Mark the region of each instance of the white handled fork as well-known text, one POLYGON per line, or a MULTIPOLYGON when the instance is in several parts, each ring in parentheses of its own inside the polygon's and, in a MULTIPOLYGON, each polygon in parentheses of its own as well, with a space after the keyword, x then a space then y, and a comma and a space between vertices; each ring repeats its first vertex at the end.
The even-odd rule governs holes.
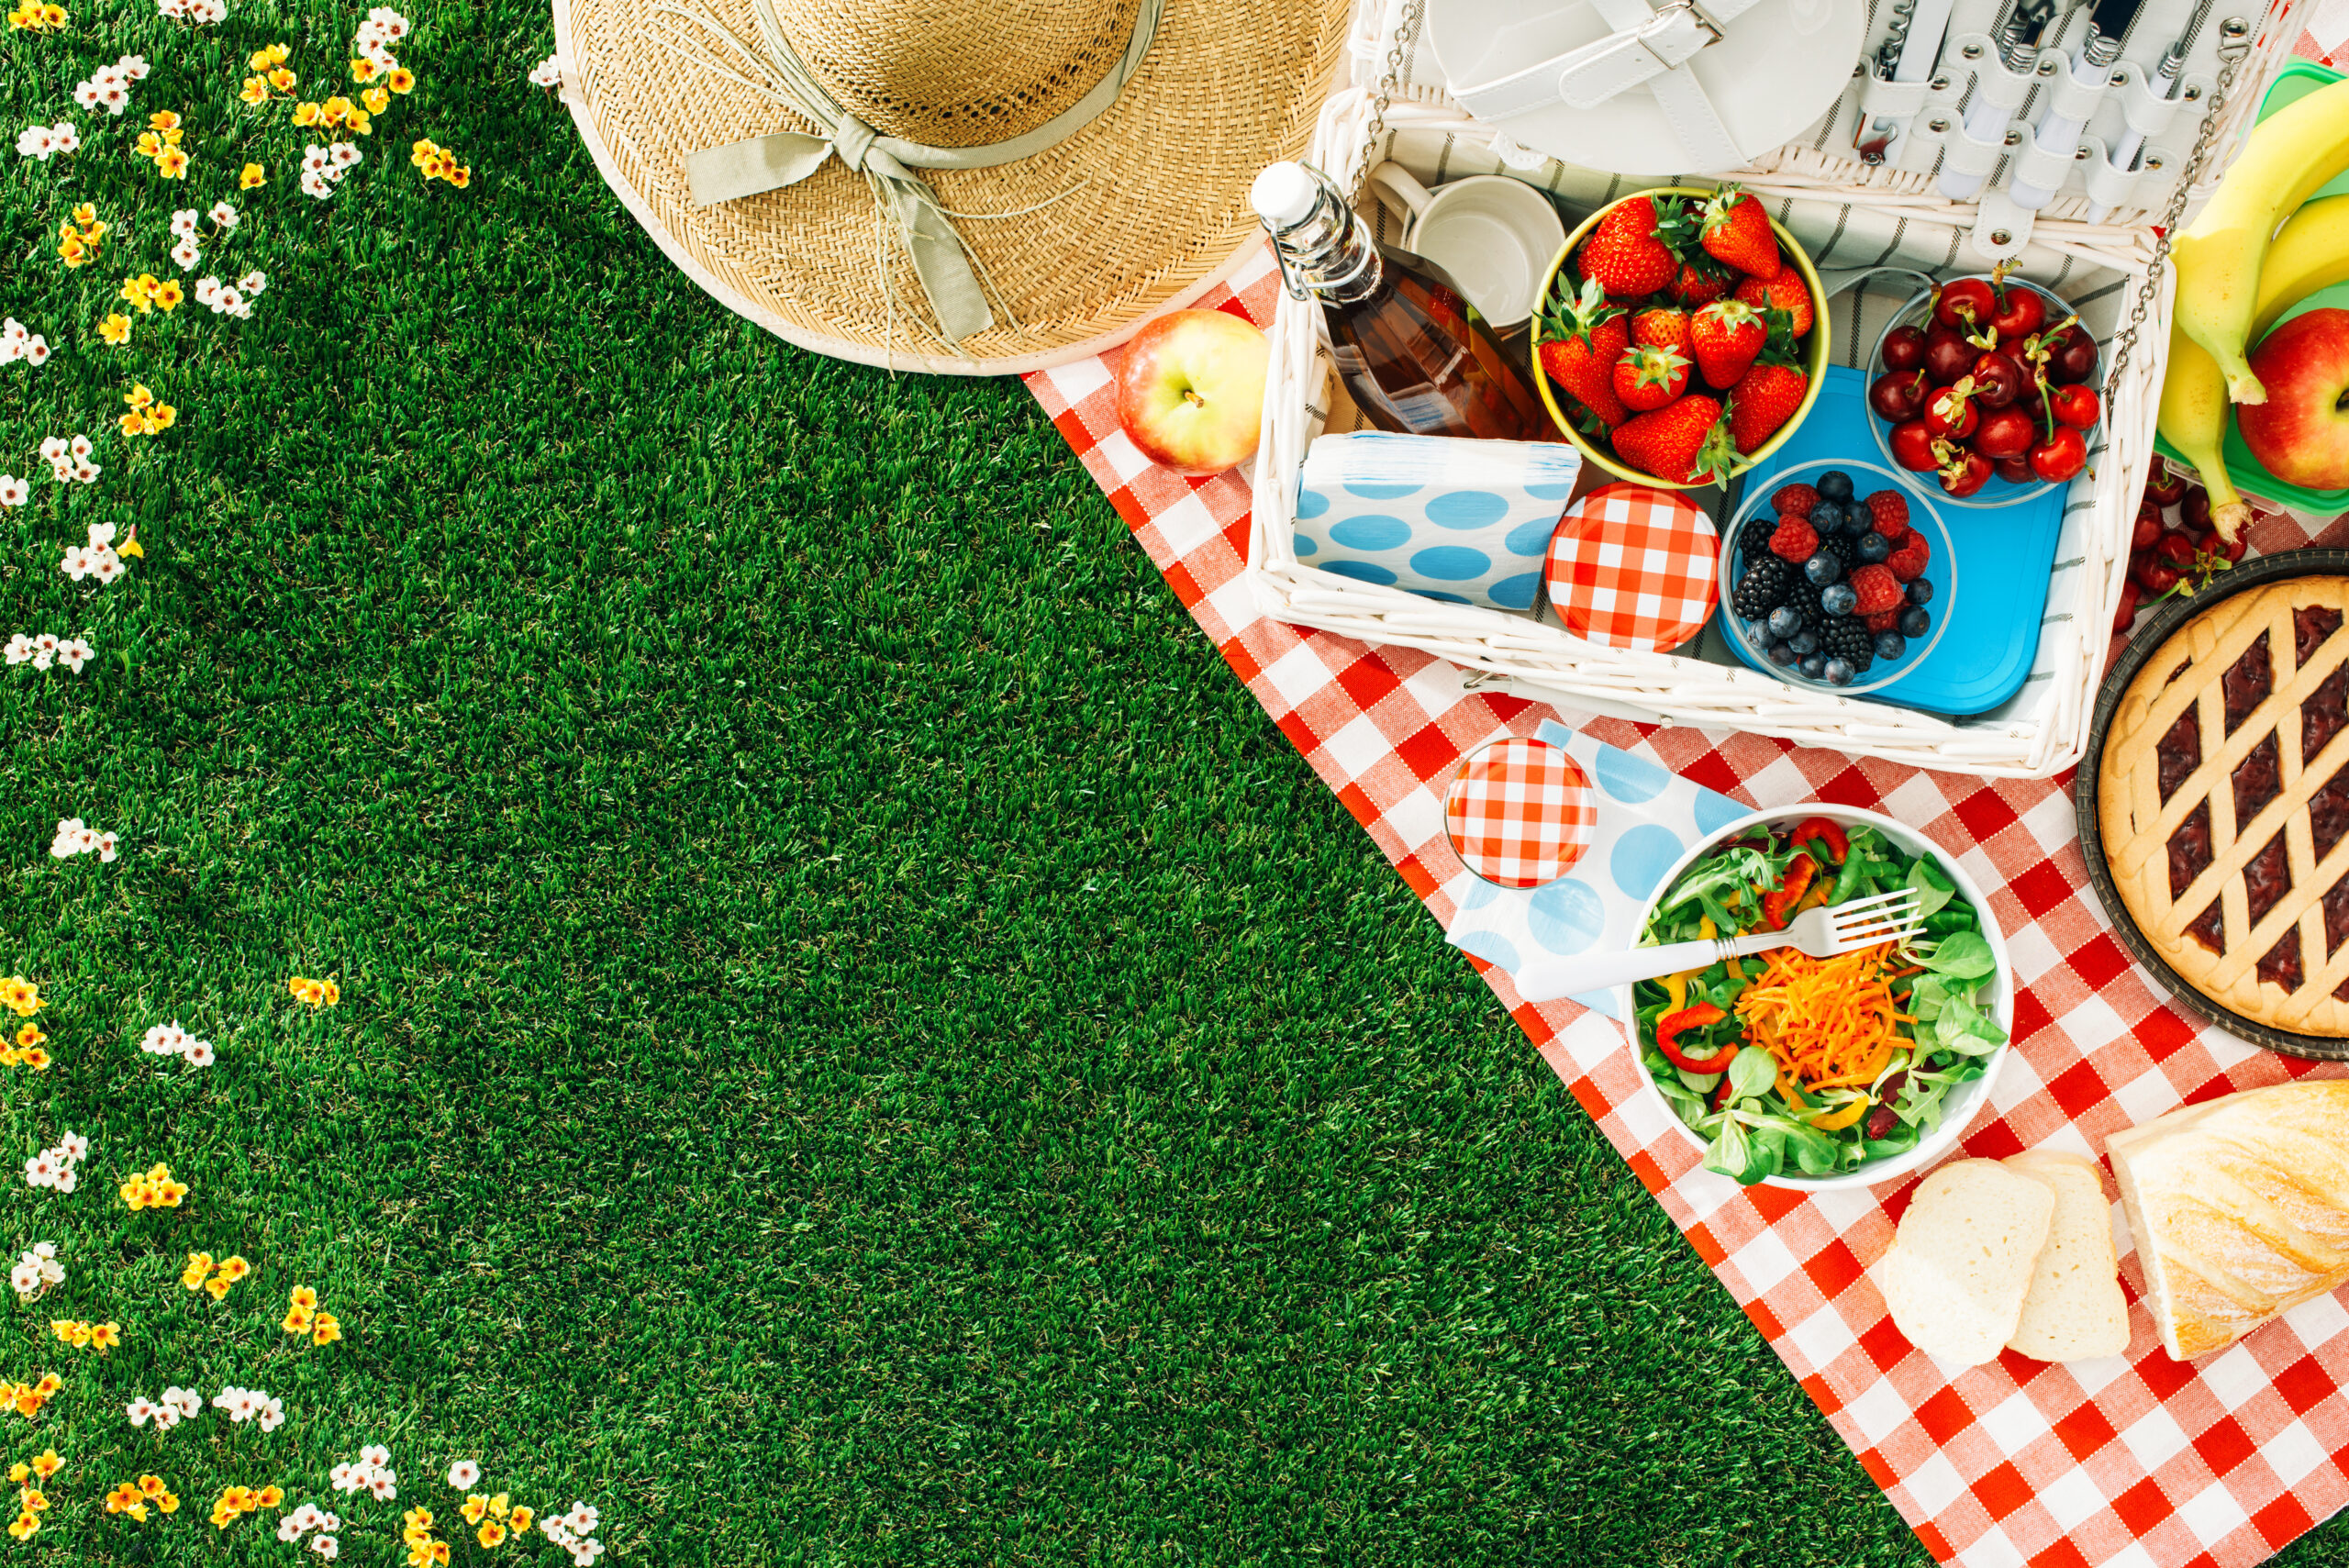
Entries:
POLYGON ((1520 997, 1534 1003, 1588 994, 1684 971, 1701 970, 1728 960, 1791 946, 1814 958, 1823 959, 1914 935, 1921 894, 1914 888, 1901 888, 1837 906, 1815 907, 1801 914, 1786 929, 1636 948, 1618 952, 1536 961, 1513 976, 1520 997))

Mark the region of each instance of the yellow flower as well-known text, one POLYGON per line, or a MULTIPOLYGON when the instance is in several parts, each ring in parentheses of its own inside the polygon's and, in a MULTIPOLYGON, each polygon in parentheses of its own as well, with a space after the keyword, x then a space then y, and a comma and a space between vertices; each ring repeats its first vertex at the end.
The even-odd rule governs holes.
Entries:
POLYGON ((349 63, 353 83, 364 83, 373 81, 381 72, 381 67, 373 59, 362 57, 351 59, 349 63))
POLYGON ((184 1287, 192 1291, 200 1287, 214 1267, 214 1260, 208 1252, 191 1252, 181 1278, 184 1287))
POLYGON ((28 1023, 19 1029, 15 1038, 16 1044, 21 1049, 28 1049, 43 1043, 48 1037, 37 1025, 28 1023))
POLYGON ((166 147, 156 160, 159 171, 165 179, 180 179, 184 177, 189 162, 187 154, 176 147, 166 147))
POLYGON ((175 1513, 179 1506, 179 1500, 175 1495, 166 1490, 160 1495, 156 1501, 156 1507, 161 1513, 167 1516, 175 1513))
POLYGON ((260 76, 250 76, 245 79, 241 86, 239 95, 241 101, 247 104, 260 104, 269 96, 266 83, 260 76))
POLYGON ((468 1495, 459 1512, 468 1524, 479 1524, 488 1513, 488 1499, 479 1495, 468 1495))
POLYGON ((330 125, 340 123, 352 113, 354 106, 347 97, 336 95, 326 99, 320 106, 321 117, 326 123, 330 125))
POLYGON ((31 1066, 35 1071, 44 1071, 50 1065, 51 1060, 49 1054, 45 1051, 36 1048, 24 1052, 22 1059, 24 1064, 31 1066))
POLYGON ((312 1329, 312 1315, 297 1306, 288 1309, 282 1322, 282 1329, 288 1334, 300 1335, 307 1334, 312 1329))
POLYGON ((183 123, 180 117, 173 111, 159 111, 150 116, 150 128, 159 131, 165 131, 180 128, 183 123))
MULTIPOLYGON (((125 437, 136 437, 148 433, 146 417, 139 412, 127 412, 118 417, 118 428, 125 437)), ((142 1194, 146 1195, 147 1201, 131 1196, 131 1187, 124 1187, 125 1200, 135 1209, 143 1207, 152 1201, 151 1188, 142 1184, 142 1194)))
MULTIPOLYGON (((118 1194, 127 1206, 135 1211, 152 1207, 155 1201, 153 1184, 143 1176, 134 1176, 118 1187, 118 1194)), ((139 433, 139 416, 134 412, 120 416, 120 422, 127 435, 139 433)))
POLYGON ((62 1469, 63 1462, 52 1448, 37 1456, 32 1462, 31 1466, 34 1474, 43 1481, 49 1480, 62 1469))
POLYGON ((7 1533, 14 1539, 20 1540, 28 1539, 39 1529, 40 1522, 38 1516, 28 1511, 22 1512, 9 1524, 7 1533))
POLYGON ((44 1401, 55 1396, 61 1388, 62 1380, 58 1374, 46 1374, 33 1386, 32 1391, 37 1397, 44 1401))
POLYGON ((175 309, 184 297, 181 284, 175 280, 164 280, 152 292, 155 304, 167 313, 175 309))
POLYGON ((233 1255, 220 1263, 220 1273, 222 1277, 233 1283, 241 1280, 250 1273, 250 1264, 240 1255, 233 1255))
POLYGON ((0 978, 0 1006, 4 1006, 23 1018, 30 1018, 46 1004, 39 995, 37 984, 28 982, 17 974, 0 978))
POLYGON ((85 228, 95 224, 98 219, 95 204, 83 203, 73 207, 71 217, 73 223, 85 228))
POLYGON ((141 132, 136 141, 136 150, 140 156, 151 159, 158 157, 165 145, 161 139, 153 131, 141 132))
POLYGON ((61 257, 69 268, 78 268, 90 259, 86 248, 78 237, 70 235, 61 239, 59 250, 61 257))
POLYGON ((484 1548, 494 1548, 503 1543, 507 1534, 506 1528, 495 1522, 484 1522, 477 1532, 477 1538, 484 1548))
POLYGON ((139 1476, 137 1486, 142 1496, 151 1498, 160 1497, 167 1489, 166 1485, 160 1476, 149 1473, 139 1476))
POLYGON ((277 1507, 284 1498, 284 1493, 277 1485, 270 1485, 260 1489, 253 1496, 254 1507, 264 1509, 277 1507))
POLYGON ((239 1485, 231 1485, 225 1488, 220 1498, 221 1503, 240 1512, 250 1511, 254 1505, 254 1495, 251 1489, 239 1485))
MULTIPOLYGON (((156 1184, 156 1201, 160 1206, 176 1207, 181 1206, 183 1200, 191 1189, 184 1184, 167 1180, 156 1184)), ((168 415, 171 411, 168 406, 163 406, 158 415, 168 415)), ((169 419, 159 417, 158 424, 168 425, 169 419)))
POLYGON ((44 1494, 37 1489, 28 1488, 20 1493, 20 1508, 28 1513, 44 1511, 50 1506, 44 1494))
MULTIPOLYGON (((151 286, 154 281, 150 275, 126 277, 121 284, 118 297, 133 305, 142 314, 151 313, 152 306, 151 286)), ((143 403, 133 402, 131 406, 144 406, 143 403)))
POLYGON ((313 1327, 313 1347, 319 1347, 340 1340, 342 1337, 338 1319, 330 1313, 321 1311, 316 1315, 313 1327))
POLYGON ((380 114, 387 109, 391 95, 381 85, 368 88, 362 95, 362 101, 372 114, 380 114))
POLYGON ((413 1530, 429 1530, 433 1525, 433 1517, 429 1508, 418 1507, 404 1512, 403 1526, 413 1530))
POLYGON ((293 117, 295 124, 299 127, 313 127, 323 123, 319 106, 316 102, 304 101, 296 104, 293 117))
POLYGON ((315 1288, 306 1285, 298 1285, 290 1292, 289 1299, 293 1307, 306 1313, 316 1309, 318 1300, 315 1288))
POLYGON ((143 559, 144 551, 136 539, 136 524, 126 529, 121 541, 116 548, 119 556, 143 559))
POLYGON ((19 1416, 28 1418, 38 1414, 45 1402, 33 1389, 20 1385, 11 1400, 19 1416))
POLYGON ((72 1326, 72 1341, 76 1349, 86 1349, 91 1347, 96 1331, 95 1326, 86 1321, 76 1321, 72 1326))
POLYGON ((339 1005, 340 994, 338 984, 333 979, 326 979, 318 982, 323 1003, 328 1006, 339 1005))
POLYGON ((281 67, 271 71, 267 74, 267 80, 270 86, 282 93, 289 93, 297 84, 298 77, 294 71, 281 67))
POLYGON ((229 1289, 231 1282, 224 1276, 217 1276, 205 1284, 203 1288, 217 1301, 224 1299, 229 1289))
MULTIPOLYGON (((134 384, 133 388, 124 395, 124 402, 132 408, 144 408, 152 405, 154 398, 150 390, 143 384, 134 384)), ((159 1164, 147 1173, 150 1178, 158 1179, 168 1174, 168 1167, 159 1164)), ((150 277, 144 277, 137 281, 141 287, 142 295, 152 287, 155 280, 150 277)), ((125 286, 127 292, 132 285, 128 281, 125 286)))
POLYGON ((239 190, 247 190, 258 187, 266 183, 266 175, 262 165, 257 162, 248 162, 243 166, 239 178, 239 190))
POLYGON ((366 111, 354 106, 346 117, 347 127, 354 135, 364 136, 372 135, 372 119, 366 111))
POLYGON ((457 166, 446 177, 452 185, 461 190, 470 187, 470 166, 457 166))
POLYGON ((9 1467, 8 1479, 13 1484, 22 1484, 28 1480, 30 1473, 29 1467, 21 1461, 9 1467))
POLYGON ((140 1488, 128 1481, 117 1485, 107 1493, 104 1503, 107 1513, 116 1513, 123 1511, 141 1499, 140 1488))
POLYGON ((431 159, 437 156, 441 150, 437 144, 428 139, 418 139, 411 146, 411 163, 421 168, 431 159))
POLYGON ((103 1353, 121 1343, 121 1331, 118 1323, 110 1320, 92 1327, 90 1339, 92 1347, 103 1353))
POLYGON ((413 72, 404 66, 395 68, 386 78, 387 83, 393 93, 404 95, 411 92, 416 84, 416 79, 413 72))

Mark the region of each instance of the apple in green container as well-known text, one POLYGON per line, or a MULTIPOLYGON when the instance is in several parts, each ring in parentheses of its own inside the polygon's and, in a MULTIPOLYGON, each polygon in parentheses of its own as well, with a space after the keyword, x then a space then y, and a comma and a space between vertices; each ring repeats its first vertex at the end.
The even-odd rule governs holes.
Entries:
POLYGON ((2267 391, 2265 403, 2239 405, 2234 412, 2248 450, 2279 480, 2312 491, 2349 489, 2349 310, 2321 307, 2296 317, 2274 329, 2250 354, 2251 367, 2267 391))
POLYGON ((1116 377, 1117 408, 1120 427, 1150 461, 1193 477, 1219 473, 1252 457, 1258 445, 1270 348, 1263 332, 1237 316, 1216 310, 1177 310, 1151 321, 1129 343, 1116 377))

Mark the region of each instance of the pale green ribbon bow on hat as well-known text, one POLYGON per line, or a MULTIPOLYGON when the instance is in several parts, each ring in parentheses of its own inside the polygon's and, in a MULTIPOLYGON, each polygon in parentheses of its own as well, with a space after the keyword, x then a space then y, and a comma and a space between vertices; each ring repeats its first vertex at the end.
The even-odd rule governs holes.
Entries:
POLYGON ((691 45, 671 49, 815 122, 821 134, 780 131, 687 155, 685 166, 695 205, 706 206, 796 183, 833 157, 865 177, 880 213, 893 222, 929 301, 939 334, 952 345, 995 324, 987 295, 1003 303, 953 226, 952 217, 1008 217, 1019 214, 954 214, 943 207, 916 169, 986 169, 1027 159, 1062 141, 1105 111, 1139 70, 1150 49, 1164 0, 1143 0, 1126 50, 1118 63, 1081 101, 1036 129, 1007 141, 967 148, 936 148, 881 135, 830 97, 791 47, 768 0, 752 0, 763 50, 747 45, 697 6, 687 0, 657 7, 686 18, 731 48, 759 76, 754 81, 691 45))

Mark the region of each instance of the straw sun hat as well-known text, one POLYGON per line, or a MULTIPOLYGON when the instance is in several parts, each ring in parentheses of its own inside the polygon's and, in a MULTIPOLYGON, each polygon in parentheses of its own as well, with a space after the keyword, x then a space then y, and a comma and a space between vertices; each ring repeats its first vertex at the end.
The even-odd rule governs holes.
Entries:
POLYGON ((725 305, 799 346, 853 361, 929 371, 1005 374, 1080 359, 1120 341, 1152 316, 1193 301, 1261 240, 1244 195, 1264 164, 1300 154, 1343 49, 1349 0, 553 0, 564 95, 601 172, 673 261, 725 305))

